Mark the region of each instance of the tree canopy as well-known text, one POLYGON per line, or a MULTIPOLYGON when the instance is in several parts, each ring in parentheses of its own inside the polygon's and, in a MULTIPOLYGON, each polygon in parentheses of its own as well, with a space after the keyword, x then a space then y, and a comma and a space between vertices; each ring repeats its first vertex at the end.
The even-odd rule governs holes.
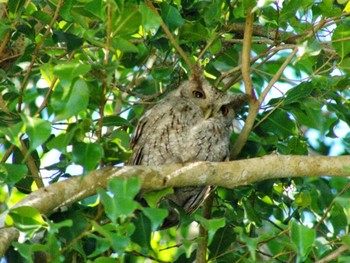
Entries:
POLYGON ((13 0, 0 2, 0 214, 0 257, 5 256, 4 262, 142 262, 233 262, 348 262, 350 258, 350 204, 349 200, 350 148, 350 5, 346 0, 303 1, 299 0, 271 1, 237 0, 191 1, 81 0, 13 0), (125 167, 131 152, 129 145, 130 136, 143 113, 199 68, 212 84, 228 93, 246 93, 250 100, 238 115, 231 137, 231 160, 240 160, 224 163, 177 164, 155 167, 125 167), (193 215, 182 215, 180 225, 166 230, 158 230, 168 210, 157 206, 158 199, 172 191, 170 186, 214 184, 220 186, 193 215), (144 207, 133 199, 142 188, 153 190, 145 194, 149 207, 144 207))

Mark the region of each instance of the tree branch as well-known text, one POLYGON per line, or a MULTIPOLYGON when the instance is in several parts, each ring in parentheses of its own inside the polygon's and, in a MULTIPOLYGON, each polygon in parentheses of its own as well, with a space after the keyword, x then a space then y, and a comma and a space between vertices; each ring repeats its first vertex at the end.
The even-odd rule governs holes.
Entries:
MULTIPOLYGON (((291 177, 336 176, 350 176, 350 156, 329 157, 319 156, 312 157, 302 156, 286 156, 270 155, 264 157, 228 162, 198 162, 185 164, 171 164, 156 166, 126 166, 121 168, 113 167, 109 167, 93 171, 85 176, 76 176, 40 189, 32 193, 12 207, 31 206, 37 209, 40 213, 45 214, 57 210, 59 207, 68 205, 95 194, 98 188, 105 188, 109 180, 113 178, 127 178, 139 176, 142 188, 149 191, 162 189, 176 186, 215 185, 227 188, 232 188, 268 179, 291 177)), ((0 258, 2 257, 11 243, 17 239, 17 231, 13 228, 5 226, 5 220, 8 210, 0 215, 0 250, 0 258)))

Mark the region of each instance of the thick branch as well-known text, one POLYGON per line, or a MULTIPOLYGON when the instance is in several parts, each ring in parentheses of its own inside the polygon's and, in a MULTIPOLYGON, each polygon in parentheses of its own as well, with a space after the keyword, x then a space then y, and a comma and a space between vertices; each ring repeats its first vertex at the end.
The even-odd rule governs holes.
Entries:
MULTIPOLYGON (((105 188, 109 180, 117 177, 124 178, 128 178, 136 176, 140 178, 142 188, 148 190, 157 190, 169 187, 178 186, 203 185, 215 185, 230 188, 268 179, 290 177, 333 176, 350 176, 350 156, 329 157, 285 156, 272 155, 259 158, 228 162, 203 162, 189 163, 185 165, 181 164, 171 164, 159 166, 126 166, 121 168, 111 167, 94 171, 85 176, 73 177, 38 190, 29 195, 13 207, 28 206, 32 206, 44 214, 51 212, 62 206, 71 204, 82 199, 95 194, 98 188, 105 188)), ((16 232, 11 228, 4 228, 0 230, 0 257, 2 257, 11 242, 17 239, 16 232)), ((7 213, 3 213, 0 217, 0 228, 5 226, 5 218, 7 213)))

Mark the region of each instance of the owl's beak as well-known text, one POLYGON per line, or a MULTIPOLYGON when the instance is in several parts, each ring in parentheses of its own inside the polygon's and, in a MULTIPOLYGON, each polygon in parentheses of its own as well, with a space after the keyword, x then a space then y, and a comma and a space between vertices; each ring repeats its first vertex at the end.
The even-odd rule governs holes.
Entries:
POLYGON ((206 109, 204 113, 204 118, 207 119, 211 117, 213 111, 214 110, 210 107, 206 109))

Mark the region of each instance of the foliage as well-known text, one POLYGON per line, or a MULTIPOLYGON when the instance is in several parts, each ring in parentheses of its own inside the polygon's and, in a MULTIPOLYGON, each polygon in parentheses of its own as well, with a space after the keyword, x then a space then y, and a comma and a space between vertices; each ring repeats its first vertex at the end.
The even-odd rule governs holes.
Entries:
MULTIPOLYGON (((77 0, 29 1, 13 0, 1 5, 0 86, 0 146, 1 213, 37 188, 77 174, 83 174, 106 165, 124 165, 130 155, 129 138, 138 120, 146 108, 178 85, 191 69, 186 59, 174 45, 180 46, 191 62, 195 61, 204 69, 208 79, 227 92, 244 92, 241 67, 244 25, 249 9, 254 13, 251 47, 251 76, 255 95, 261 103, 255 124, 238 158, 262 156, 272 153, 297 155, 342 155, 350 152, 350 40, 349 4, 344 1, 222 1, 145 1, 77 0), (284 69, 283 62, 290 57, 293 61, 284 69), (176 42, 164 30, 164 25, 170 30, 176 42), (284 70, 277 82, 273 78, 279 74, 279 68, 284 70), (296 47, 299 53, 292 56, 296 47)), ((269 180, 235 189, 217 189, 210 220, 202 217, 200 210, 191 216, 183 215, 180 228, 157 231, 167 211, 153 206, 146 208, 133 200, 140 188, 138 180, 113 180, 106 191, 101 189, 97 195, 81 201, 63 211, 44 216, 30 207, 11 210, 6 222, 25 232, 26 241, 14 243, 7 256, 8 262, 33 262, 33 253, 44 251, 49 262, 70 262, 74 260, 89 262, 142 262, 145 258, 160 262, 190 262, 194 260, 197 247, 202 238, 197 238, 195 222, 199 222, 208 232, 207 258, 212 262, 238 262, 279 261, 314 262, 336 252, 342 244, 350 245, 348 226, 350 222, 349 183, 347 178, 323 178, 269 180)), ((247 107, 239 115, 238 127, 249 117, 247 107)), ((349 262, 350 252, 336 256, 337 262, 349 262)), ((238 135, 232 134, 232 146, 238 135)))

